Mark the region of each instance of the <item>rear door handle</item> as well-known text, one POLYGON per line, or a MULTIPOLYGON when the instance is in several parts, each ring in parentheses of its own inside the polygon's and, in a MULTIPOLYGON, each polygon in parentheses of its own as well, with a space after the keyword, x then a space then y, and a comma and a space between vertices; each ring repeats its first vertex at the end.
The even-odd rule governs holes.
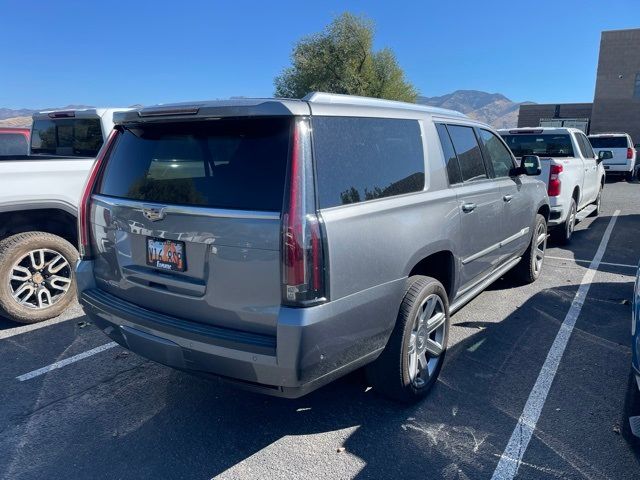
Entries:
POLYGON ((507 194, 509 195, 505 195, 504 194, 503 199, 505 202, 509 202, 513 199, 513 195, 507 194))
POLYGON ((462 205, 462 209, 465 213, 469 213, 475 210, 476 206, 476 204, 474 203, 467 203, 462 205))

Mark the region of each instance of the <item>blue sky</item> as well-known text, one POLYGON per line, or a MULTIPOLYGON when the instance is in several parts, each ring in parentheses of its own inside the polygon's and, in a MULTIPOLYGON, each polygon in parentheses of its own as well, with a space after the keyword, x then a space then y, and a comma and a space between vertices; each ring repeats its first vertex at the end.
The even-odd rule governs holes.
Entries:
POLYGON ((377 23, 376 48, 392 47, 408 77, 424 96, 442 95, 461 88, 503 93, 514 101, 559 102, 592 101, 601 30, 640 27, 640 0, 622 0, 450 1, 394 2, 353 1, 219 1, 42 1, 26 3, 16 0, 0 0, 3 46, 0 58, 0 107, 35 108, 81 104, 101 106, 124 106, 136 103, 149 104, 236 96, 272 96, 274 77, 288 64, 293 43, 300 37, 321 30, 336 15, 344 11, 367 15, 377 23), (13 39, 9 49, 7 39, 13 39))

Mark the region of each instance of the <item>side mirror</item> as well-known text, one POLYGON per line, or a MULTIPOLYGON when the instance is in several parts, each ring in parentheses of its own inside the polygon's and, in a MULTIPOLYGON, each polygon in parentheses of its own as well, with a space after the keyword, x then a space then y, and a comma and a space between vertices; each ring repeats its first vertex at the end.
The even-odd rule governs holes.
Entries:
POLYGON ((605 160, 612 159, 613 157, 613 155, 611 151, 606 150, 604 151, 600 151, 599 150, 597 159, 598 163, 599 163, 605 160))
POLYGON ((529 176, 537 176, 541 174, 541 165, 539 157, 536 155, 524 155, 521 159, 520 173, 529 176))

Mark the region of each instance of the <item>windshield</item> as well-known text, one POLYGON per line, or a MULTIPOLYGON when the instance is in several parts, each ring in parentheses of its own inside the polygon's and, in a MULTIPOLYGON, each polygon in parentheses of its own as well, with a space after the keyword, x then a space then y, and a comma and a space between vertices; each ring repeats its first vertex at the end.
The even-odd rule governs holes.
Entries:
POLYGON ((628 146, 626 137, 621 136, 619 137, 589 137, 590 142, 594 149, 612 148, 622 148, 626 149, 628 146))
POLYGON ((506 134, 503 138, 516 157, 521 157, 524 155, 535 155, 545 157, 573 157, 574 153, 571 140, 569 134, 506 134))
POLYGON ((34 121, 32 134, 31 149, 31 154, 45 154, 67 156, 92 157, 96 156, 103 142, 100 119, 85 119, 65 118, 63 119, 38 119, 34 121))

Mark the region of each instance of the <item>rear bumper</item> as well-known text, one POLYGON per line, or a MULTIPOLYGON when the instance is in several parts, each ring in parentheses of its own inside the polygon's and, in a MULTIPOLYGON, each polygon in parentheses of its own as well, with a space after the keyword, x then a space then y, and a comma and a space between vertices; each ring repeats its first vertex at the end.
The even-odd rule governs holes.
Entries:
POLYGON ((205 375, 213 375, 252 390, 273 395, 291 398, 299 397, 375 359, 385 346, 395 321, 397 306, 393 307, 390 298, 401 298, 405 279, 384 284, 348 297, 310 308, 280 308, 276 337, 217 327, 168 316, 142 308, 111 295, 95 287, 91 262, 79 262, 77 270, 79 300, 90 319, 109 337, 124 347, 145 357, 171 367, 205 375))
POLYGON ((621 173, 621 174, 629 172, 633 170, 635 162, 634 160, 629 160, 625 163, 611 164, 604 163, 604 168, 605 172, 610 173, 621 173))

